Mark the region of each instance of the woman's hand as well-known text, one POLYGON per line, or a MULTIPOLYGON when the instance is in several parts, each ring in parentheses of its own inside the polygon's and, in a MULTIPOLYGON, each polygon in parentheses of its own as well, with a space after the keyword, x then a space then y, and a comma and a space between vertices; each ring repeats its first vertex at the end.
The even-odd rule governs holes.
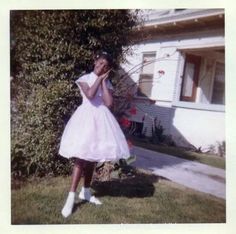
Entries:
POLYGON ((100 85, 102 85, 102 87, 106 85, 106 80, 109 75, 110 70, 108 71, 97 78, 92 86, 90 88, 89 85, 87 83, 83 82, 79 82, 79 85, 85 95, 88 99, 93 99, 100 85))
POLYGON ((105 73, 98 77, 104 82, 109 76, 109 72, 110 74, 111 69, 109 70, 105 73))
POLYGON ((110 74, 111 68, 109 71, 104 74, 102 81, 103 98, 104 103, 107 107, 111 107, 113 102, 113 99, 111 94, 107 87, 107 86, 106 82, 108 77, 109 77, 109 72, 110 74))

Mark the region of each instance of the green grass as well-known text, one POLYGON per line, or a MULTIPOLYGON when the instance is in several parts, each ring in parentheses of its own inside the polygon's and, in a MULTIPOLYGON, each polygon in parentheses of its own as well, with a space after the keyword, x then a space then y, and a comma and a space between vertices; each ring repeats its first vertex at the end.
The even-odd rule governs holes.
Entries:
POLYGON ((158 145, 147 142, 134 138, 133 141, 134 145, 141 147, 158 152, 163 153, 190 160, 195 161, 209 165, 215 167, 223 169, 225 169, 225 158, 219 157, 219 156, 201 153, 198 153, 182 149, 182 148, 167 146, 162 145, 158 145))
POLYGON ((65 219, 61 216, 61 210, 67 195, 68 188, 70 183, 70 177, 61 177, 40 179, 36 179, 26 182, 19 186, 14 181, 12 189, 12 224, 117 224, 122 223, 126 224, 145 223, 225 223, 226 219, 225 200, 217 198, 213 196, 198 192, 176 184, 153 175, 139 172, 135 178, 102 182, 93 182, 93 191, 98 198, 104 203, 100 206, 96 206, 92 204, 81 202, 75 206, 73 214, 69 218, 65 219))

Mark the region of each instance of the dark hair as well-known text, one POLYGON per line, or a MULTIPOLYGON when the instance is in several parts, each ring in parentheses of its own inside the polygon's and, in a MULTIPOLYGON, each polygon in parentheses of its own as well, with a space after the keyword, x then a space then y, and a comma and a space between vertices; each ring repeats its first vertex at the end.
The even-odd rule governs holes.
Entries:
POLYGON ((95 58, 95 60, 97 60, 101 58, 106 60, 108 63, 108 65, 110 68, 113 67, 113 61, 112 57, 108 52, 104 51, 98 51, 100 52, 96 53, 95 58))

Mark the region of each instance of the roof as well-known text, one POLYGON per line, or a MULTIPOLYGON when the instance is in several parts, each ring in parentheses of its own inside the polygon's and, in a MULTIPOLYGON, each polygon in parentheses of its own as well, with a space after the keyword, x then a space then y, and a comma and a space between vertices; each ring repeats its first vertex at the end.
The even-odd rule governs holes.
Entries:
POLYGON ((158 25, 165 25, 165 24, 190 21, 194 22, 203 20, 207 18, 215 18, 220 17, 221 19, 224 15, 224 9, 175 9, 171 10, 142 10, 140 16, 143 17, 145 26, 158 25))
POLYGON ((170 35, 182 33, 187 33, 191 32, 212 30, 219 29, 223 30, 224 34, 224 9, 175 9, 171 10, 143 10, 140 12, 140 16, 143 20, 143 24, 136 27, 134 34, 139 34, 139 40, 144 40, 157 37, 161 35, 170 35))

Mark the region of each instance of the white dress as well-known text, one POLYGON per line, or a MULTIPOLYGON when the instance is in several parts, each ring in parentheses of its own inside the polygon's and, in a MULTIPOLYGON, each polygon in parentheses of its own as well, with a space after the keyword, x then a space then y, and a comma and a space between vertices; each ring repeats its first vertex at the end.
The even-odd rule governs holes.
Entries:
MULTIPOLYGON (((74 157, 94 162, 117 161, 122 158, 127 159, 130 155, 129 148, 125 137, 117 121, 111 112, 104 104, 102 98, 102 89, 99 87, 95 96, 93 99, 89 100, 80 89, 83 100, 82 104, 78 107, 71 117, 66 126, 63 133, 60 144, 59 153, 62 157, 70 158, 74 157)), ((96 74, 92 72, 81 77, 75 82, 86 82, 91 87, 97 78, 96 74)), ((107 88, 112 89, 111 83, 107 80, 107 88)))

